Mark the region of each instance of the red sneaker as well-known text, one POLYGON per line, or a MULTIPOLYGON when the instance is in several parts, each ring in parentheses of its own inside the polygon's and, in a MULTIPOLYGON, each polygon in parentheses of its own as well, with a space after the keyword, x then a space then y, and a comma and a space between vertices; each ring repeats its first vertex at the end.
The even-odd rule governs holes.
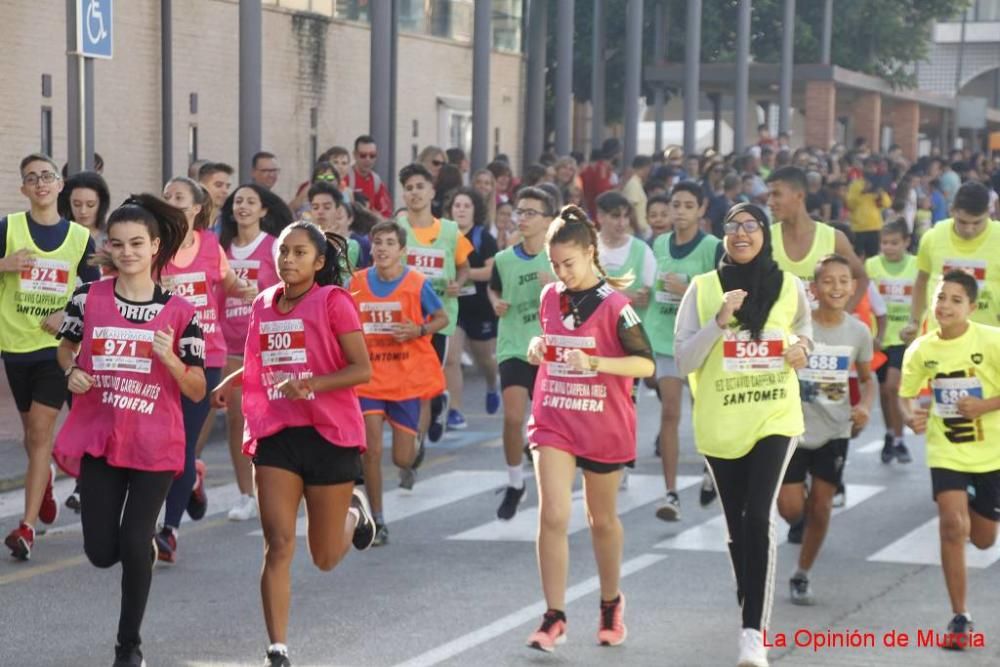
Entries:
POLYGON ((538 630, 529 637, 527 644, 530 648, 552 653, 557 645, 563 644, 566 640, 566 622, 565 615, 561 612, 549 609, 544 615, 542 622, 538 630))
POLYGON ((50 463, 50 473, 48 482, 39 511, 39 519, 44 523, 49 525, 53 523, 57 520, 59 513, 59 503, 54 494, 55 465, 50 463))
POLYGON ((163 527, 154 537, 154 544, 158 560, 172 565, 176 561, 177 541, 175 532, 169 528, 163 527))
POLYGON ((206 473, 206 468, 205 463, 198 458, 195 463, 196 479, 187 507, 187 512, 192 520, 200 520, 205 516, 207 509, 207 495, 204 482, 206 473))
POLYGON ((13 557, 17 559, 26 561, 30 559, 31 552, 35 535, 34 527, 22 521, 19 525, 17 529, 13 530, 5 539, 5 544, 11 551, 13 557))
POLYGON ((623 593, 619 593, 617 600, 613 602, 601 602, 600 624, 598 634, 598 643, 603 646, 618 646, 626 641, 627 631, 623 621, 625 606, 625 597, 623 593))

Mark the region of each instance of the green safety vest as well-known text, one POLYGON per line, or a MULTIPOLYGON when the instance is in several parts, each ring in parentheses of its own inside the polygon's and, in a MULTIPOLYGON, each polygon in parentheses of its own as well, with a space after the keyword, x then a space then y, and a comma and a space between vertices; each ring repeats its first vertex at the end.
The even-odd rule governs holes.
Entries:
POLYGON ((881 255, 867 259, 865 263, 865 269, 869 278, 875 285, 886 304, 887 312, 887 325, 883 341, 883 347, 904 345, 899 335, 901 330, 907 325, 910 319, 914 283, 918 273, 916 257, 907 253, 902 261, 894 263, 887 262, 881 255))
POLYGON ((419 243, 405 215, 400 214, 395 220, 407 231, 407 254, 405 260, 407 265, 425 275, 435 292, 441 299, 449 319, 448 325, 438 333, 450 336, 456 329, 459 306, 458 298, 445 295, 448 283, 455 280, 457 274, 456 257, 457 240, 460 233, 456 222, 446 219, 440 219, 440 232, 432 244, 426 245, 419 243))
POLYGON ((539 272, 552 272, 547 253, 545 249, 528 261, 516 253, 514 248, 510 247, 497 254, 494 259, 496 269, 500 277, 502 288, 501 298, 510 304, 506 313, 498 319, 497 356, 498 363, 508 359, 520 359, 527 362, 527 348, 532 338, 541 335, 541 328, 539 320, 540 297, 543 286, 538 279, 539 272))

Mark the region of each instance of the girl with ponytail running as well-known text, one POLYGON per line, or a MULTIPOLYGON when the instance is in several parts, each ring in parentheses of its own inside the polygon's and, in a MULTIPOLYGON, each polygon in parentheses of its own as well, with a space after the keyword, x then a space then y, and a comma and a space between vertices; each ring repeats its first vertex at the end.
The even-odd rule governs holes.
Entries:
POLYGON ((601 599, 597 640, 600 645, 615 646, 625 642, 627 632, 624 623, 625 598, 619 587, 624 534, 615 507, 623 467, 634 465, 636 453, 636 412, 631 398, 633 379, 650 376, 656 371, 651 345, 628 298, 618 291, 632 283, 632 274, 610 279, 599 263, 597 229, 580 207, 566 206, 550 226, 546 240, 548 257, 557 280, 542 289, 539 319, 543 335, 533 338, 528 349, 528 362, 539 366, 527 435, 533 451, 540 507, 537 550, 541 580, 548 608, 538 630, 527 639, 530 647, 549 652, 566 639, 565 597, 568 566, 568 535, 574 478, 578 467, 583 470, 583 490, 600 581, 601 599))
POLYGON ((156 558, 155 540, 151 546, 157 516, 173 480, 185 467, 185 438, 181 400, 201 401, 206 392, 202 334, 194 307, 183 298, 162 289, 155 280, 182 244, 187 225, 182 212, 154 196, 146 194, 131 197, 107 219, 107 249, 117 277, 84 285, 75 291, 58 336, 62 338, 57 354, 74 398, 69 415, 56 440, 54 458, 67 473, 80 477, 84 550, 92 564, 103 569, 122 563, 121 606, 114 666, 143 666, 139 632, 149 592, 152 568, 156 558))
POLYGON ((246 422, 243 451, 252 461, 265 545, 261 587, 264 616, 270 641, 265 664, 274 667, 290 667, 286 641, 291 592, 290 570, 296 543, 296 515, 304 497, 308 519, 308 546, 314 563, 323 571, 333 570, 353 544, 359 551, 370 547, 375 537, 375 526, 366 496, 354 484, 362 475, 362 456, 366 445, 364 421, 355 388, 371 380, 371 366, 357 309, 349 292, 339 286, 345 282, 343 258, 348 249, 344 237, 324 233, 310 222, 297 222, 286 228, 278 240, 277 268, 281 282, 263 291, 252 303, 244 352, 245 366, 225 379, 215 391, 213 404, 225 407, 230 387, 242 380, 242 406, 246 422))

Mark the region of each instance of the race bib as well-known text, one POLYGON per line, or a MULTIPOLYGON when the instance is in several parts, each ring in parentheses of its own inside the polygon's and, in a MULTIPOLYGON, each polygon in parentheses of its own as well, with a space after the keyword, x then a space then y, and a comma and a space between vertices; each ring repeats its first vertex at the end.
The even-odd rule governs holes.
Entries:
POLYGON ((163 276, 162 280, 166 288, 184 298, 192 305, 199 309, 208 306, 208 284, 205 272, 188 273, 163 276))
POLYGON ((583 370, 577 370, 568 365, 566 361, 568 352, 577 348, 589 355, 596 355, 596 340, 592 337, 549 335, 545 335, 546 351, 544 359, 548 366, 548 372, 550 376, 561 377, 596 377, 598 373, 589 369, 583 370))
POLYGON ((154 331, 121 327, 95 327, 93 331, 91 352, 94 371, 127 371, 148 374, 152 366, 154 331))
MULTIPOLYGON (((658 303, 679 305, 682 299, 682 295, 675 294, 669 291, 665 287, 665 283, 671 272, 662 272, 657 274, 656 279, 656 284, 655 301, 658 303)), ((681 274, 673 274, 680 275, 688 283, 688 277, 681 274)))
POLYGON ((966 377, 964 378, 935 378, 931 383, 934 398, 933 403, 934 415, 943 418, 962 418, 958 410, 958 402, 967 397, 983 398, 983 389, 979 377, 966 377))
POLYGON ((740 372, 781 371, 785 368, 783 335, 777 331, 763 331, 760 339, 752 339, 749 331, 739 331, 727 330, 723 337, 723 367, 726 372, 740 372))
POLYGON ((364 335, 392 335, 395 331, 395 325, 402 323, 402 307, 401 302, 366 302, 360 304, 360 313, 363 331, 364 335))
POLYGON ((799 379, 805 386, 801 393, 804 401, 831 404, 840 404, 847 400, 850 362, 853 350, 850 346, 836 346, 817 343, 808 357, 808 366, 797 371, 799 379))
MULTIPOLYGON (((260 265, 260 260, 228 260, 238 280, 245 280, 255 287, 259 287, 258 282, 258 277, 260 265)), ((226 296, 226 313, 227 317, 236 317, 243 316, 249 313, 250 305, 240 297, 226 296)))
POLYGON ((969 259, 945 259, 942 268, 942 276, 952 270, 961 270, 971 274, 977 281, 980 290, 982 290, 987 277, 987 260, 969 259))
POLYGON ((473 296, 477 293, 476 290, 476 286, 474 282, 466 282, 459 290, 458 296, 473 296))
POLYGON ((30 266, 22 270, 20 274, 20 291, 29 292, 64 295, 68 289, 70 264, 62 260, 34 258, 30 266))
POLYGON ((298 319, 262 322, 259 328, 259 335, 262 365, 267 366, 293 364, 302 364, 307 362, 306 341, 303 321, 298 319))
POLYGON ((879 293, 887 304, 902 304, 910 307, 912 301, 913 285, 913 281, 898 279, 881 279, 878 285, 879 293))
POLYGON ((413 268, 429 278, 441 278, 445 276, 445 260, 446 254, 444 250, 433 248, 414 247, 408 249, 407 260, 407 265, 413 268))

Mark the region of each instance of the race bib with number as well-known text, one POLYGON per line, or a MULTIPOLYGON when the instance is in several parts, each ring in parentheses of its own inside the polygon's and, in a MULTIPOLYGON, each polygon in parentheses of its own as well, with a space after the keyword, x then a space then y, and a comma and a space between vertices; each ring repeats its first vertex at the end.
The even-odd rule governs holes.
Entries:
POLYGON ((475 283, 471 282, 466 282, 460 289, 457 296, 474 296, 476 293, 476 287, 475 283))
MULTIPOLYGON (((260 264, 260 260, 237 260, 232 259, 228 261, 238 280, 247 280, 252 285, 259 288, 258 279, 260 264)), ((237 317, 249 314, 250 304, 245 302, 242 297, 226 296, 226 317, 237 317)))
POLYGON ((589 355, 594 355, 596 351, 596 341, 593 337, 573 336, 545 335, 546 350, 544 358, 549 367, 548 372, 550 376, 563 377, 595 377, 598 373, 589 369, 583 370, 576 370, 566 363, 567 355, 571 350, 578 349, 589 355))
MULTIPOLYGON (((671 274, 670 272, 662 272, 657 274, 656 279, 656 284, 655 301, 658 303, 679 305, 682 299, 682 296, 669 291, 665 288, 665 283, 667 279, 671 274)), ((673 274, 678 275, 687 282, 687 277, 680 274, 673 274)))
POLYGON ((912 303, 913 281, 898 279, 881 279, 878 286, 879 292, 887 304, 903 304, 908 306, 912 303))
POLYGON ((307 362, 306 341, 303 320, 299 319, 262 322, 259 328, 261 359, 263 365, 268 366, 290 364, 301 364, 307 362))
POLYGON ((208 306, 208 284, 205 272, 193 272, 195 273, 178 274, 163 276, 163 281, 169 290, 185 298, 189 303, 197 308, 202 308, 208 306))
POLYGON ((121 327, 95 327, 93 331, 91 352, 94 371, 128 371, 146 374, 150 373, 152 363, 154 331, 121 327))
POLYGON ((433 248, 414 247, 408 249, 407 260, 407 265, 418 271, 424 275, 431 278, 441 278, 445 276, 445 260, 446 254, 444 250, 433 248))
POLYGON ((777 331, 763 331, 760 339, 752 339, 750 332, 728 330, 724 333, 723 342, 723 367, 726 372, 743 372, 776 371, 784 370, 785 365, 784 354, 784 340, 782 334, 777 331))
POLYGON ((360 316, 364 335, 392 335, 395 331, 395 325, 402 323, 402 302, 366 302, 360 304, 360 316))
POLYGON ((841 404, 848 398, 849 369, 853 348, 849 346, 839 346, 816 343, 813 351, 808 356, 808 365, 798 371, 799 380, 806 385, 801 393, 804 401, 809 402, 814 401, 829 404, 841 404))
POLYGON ((20 291, 29 292, 64 295, 68 287, 70 266, 68 262, 52 259, 34 258, 30 267, 22 270, 20 274, 20 291))
POLYGON ((958 403, 964 398, 971 397, 983 399, 983 389, 979 377, 967 377, 965 378, 935 378, 931 383, 934 398, 933 403, 935 415, 942 418, 958 418, 962 417, 958 410, 958 403))
POLYGON ((987 260, 963 259, 945 259, 942 268, 942 276, 952 270, 962 270, 972 275, 976 279, 980 289, 982 289, 987 277, 987 260))

